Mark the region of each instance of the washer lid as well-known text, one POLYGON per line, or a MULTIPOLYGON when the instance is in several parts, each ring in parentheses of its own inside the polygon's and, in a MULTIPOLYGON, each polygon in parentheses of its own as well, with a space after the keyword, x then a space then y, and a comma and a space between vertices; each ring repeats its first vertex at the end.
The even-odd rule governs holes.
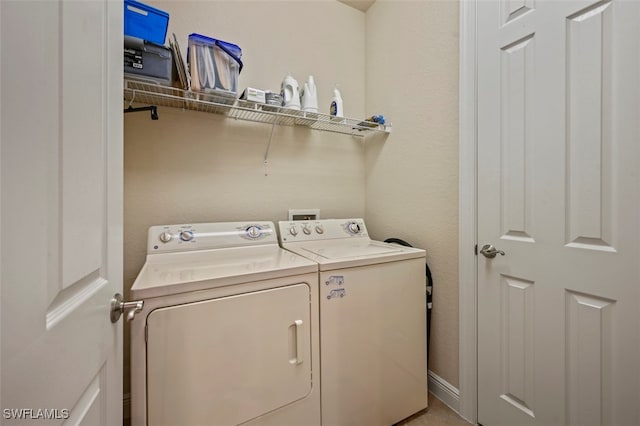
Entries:
POLYGON ((147 260, 131 288, 131 296, 135 299, 143 299, 231 285, 317 272, 317 264, 274 245, 264 246, 242 247, 184 252, 149 254, 147 260))
POLYGON ((322 244, 317 247, 304 247, 305 250, 311 253, 327 259, 342 259, 346 258, 367 256, 388 255, 394 253, 399 253, 403 251, 400 248, 392 246, 383 246, 367 241, 363 243, 362 241, 348 241, 330 244, 322 244))
POLYGON ((289 244, 285 245, 287 249, 318 262, 320 270, 330 270, 339 268, 360 266, 416 258, 424 258, 426 254, 424 250, 363 239, 361 240, 342 239, 338 240, 316 241, 289 244))

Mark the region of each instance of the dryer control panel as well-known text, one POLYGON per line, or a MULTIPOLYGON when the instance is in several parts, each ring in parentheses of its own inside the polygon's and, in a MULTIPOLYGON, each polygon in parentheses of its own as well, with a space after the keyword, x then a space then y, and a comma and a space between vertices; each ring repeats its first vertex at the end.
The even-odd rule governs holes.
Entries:
POLYGON ((368 234, 363 219, 358 218, 352 219, 331 219, 300 221, 279 221, 279 227, 280 241, 284 243, 287 242, 310 241, 349 238, 368 238, 368 234))
POLYGON ((222 222, 220 223, 206 223, 184 224, 153 226, 149 227, 147 253, 174 252, 212 249, 251 246, 257 245, 278 244, 274 223, 270 222, 222 222))

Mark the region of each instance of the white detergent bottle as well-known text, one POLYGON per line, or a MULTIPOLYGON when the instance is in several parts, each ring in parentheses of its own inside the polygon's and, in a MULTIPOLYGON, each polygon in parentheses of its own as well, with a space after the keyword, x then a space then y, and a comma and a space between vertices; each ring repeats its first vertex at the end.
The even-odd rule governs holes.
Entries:
POLYGON ((337 86, 334 88, 334 93, 330 108, 330 115, 336 118, 340 118, 344 117, 343 104, 342 98, 339 90, 337 86))
POLYGON ((302 110, 306 112, 318 113, 318 108, 317 89, 314 81, 314 77, 310 75, 307 82, 304 84, 303 89, 301 94, 301 98, 302 110))
POLYGON ((297 81, 289 74, 287 74, 282 83, 281 88, 283 103, 283 107, 296 110, 300 110, 300 105, 299 86, 297 81))

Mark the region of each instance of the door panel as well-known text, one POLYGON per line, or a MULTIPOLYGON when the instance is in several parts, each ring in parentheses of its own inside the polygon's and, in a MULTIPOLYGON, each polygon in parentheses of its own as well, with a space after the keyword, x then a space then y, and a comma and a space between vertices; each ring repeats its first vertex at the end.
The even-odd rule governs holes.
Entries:
POLYGON ((611 373, 612 363, 612 315, 615 302, 598 297, 566 291, 565 295, 566 299, 566 337, 567 345, 566 354, 567 376, 567 425, 614 425, 611 411, 612 407, 612 377, 611 373))
POLYGON ((501 100, 502 104, 500 120, 502 124, 501 135, 501 149, 502 167, 501 186, 503 194, 502 201, 502 238, 533 242, 531 228, 531 157, 527 151, 531 149, 531 111, 533 75, 533 54, 535 42, 534 35, 530 34, 502 48, 500 53, 501 69, 501 100))
POLYGON ((612 207, 611 114, 612 90, 612 29, 613 5, 609 1, 595 8, 586 8, 567 18, 566 33, 566 79, 567 83, 566 146, 567 158, 566 162, 567 178, 566 201, 567 209, 567 243, 573 247, 612 251, 612 207))
POLYGON ((478 421, 484 425, 639 425, 640 380, 634 372, 640 355, 640 323, 636 315, 640 308, 640 254, 639 147, 639 102, 640 3, 616 1, 505 2, 478 1, 478 245, 492 244, 507 254, 490 259, 478 256, 478 421))
POLYGON ((534 394, 533 379, 534 367, 532 355, 534 348, 533 312, 535 293, 534 283, 526 280, 502 275, 501 280, 501 323, 502 373, 504 393, 501 397, 516 408, 533 418, 534 414, 531 409, 534 394))
POLYGON ((149 424, 155 426, 167 425, 196 426, 207 424, 232 425, 240 424, 306 397, 311 391, 311 342, 310 289, 305 283, 290 286, 158 309, 150 313, 147 320, 147 395, 149 424))
POLYGON ((88 2, 62 2, 60 10, 61 36, 62 40, 61 57, 62 65, 60 96, 63 101, 60 105, 59 174, 59 184, 56 192, 60 194, 60 235, 62 242, 62 284, 65 289, 77 283, 93 273, 98 272, 92 281, 98 280, 104 249, 104 228, 106 175, 105 171, 106 133, 105 98, 107 81, 105 77, 106 15, 106 3, 88 2), (78 82, 95 81, 90 88, 78 82), (91 123, 91 125, 80 125, 80 123, 91 123))
MULTIPOLYGON (((56 410, 67 413, 42 424, 62 424, 66 416, 71 424, 114 425, 122 422, 122 324, 111 324, 109 316, 109 302, 114 293, 122 291, 122 67, 122 4, 117 2, 50 1, 46 2, 1 2, 1 42, 2 220, 2 409, 56 410)), ((22 412, 23 420, 3 419, 9 424, 22 424, 34 415, 22 412)))
POLYGON ((106 416, 107 405, 106 394, 104 390, 106 370, 104 366, 78 399, 75 406, 69 411, 69 417, 67 421, 69 425, 87 426, 98 425, 102 424, 103 420, 106 416))

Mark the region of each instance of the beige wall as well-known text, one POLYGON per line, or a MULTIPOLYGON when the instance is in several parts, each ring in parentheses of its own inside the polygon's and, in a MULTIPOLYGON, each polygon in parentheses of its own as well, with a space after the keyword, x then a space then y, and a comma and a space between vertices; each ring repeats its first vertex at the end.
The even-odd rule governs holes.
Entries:
MULTIPOLYGON (((147 113, 125 114, 125 294, 144 262, 147 229, 150 225, 187 222, 266 219, 275 221, 285 219, 288 208, 320 208, 323 217, 364 216, 373 238, 400 237, 426 249, 436 284, 430 369, 454 385, 458 384, 457 195, 458 2, 410 1, 376 2, 366 14, 334 1, 220 1, 146 2, 171 13, 169 33, 175 32, 185 53, 188 33, 197 32, 241 45, 245 67, 240 77, 240 87, 252 86, 276 91, 287 71, 302 83, 310 73, 316 78, 321 112, 328 112, 334 82, 340 84, 347 116, 354 118, 381 112, 394 123, 392 135, 362 139, 295 128, 275 127, 268 164, 262 163, 271 126, 228 120, 216 115, 160 108, 160 121, 151 121, 147 113), (287 25, 287 31, 262 27, 287 25)), ((125 339, 125 393, 129 391, 128 335, 125 339)))
MULTIPOLYGON (((158 121, 150 121, 148 113, 126 114, 124 124, 125 161, 125 213, 124 282, 126 295, 145 259, 147 229, 151 225, 202 221, 261 220, 286 220, 288 208, 319 208, 323 217, 364 216, 365 196, 364 148, 362 138, 284 127, 275 127, 267 166, 263 161, 271 127, 267 125, 228 120, 220 116, 160 107, 158 121)), ((300 2, 182 1, 177 2, 146 2, 171 14, 169 33, 175 32, 185 54, 188 33, 196 32, 235 43, 242 47, 245 67, 240 77, 240 85, 279 90, 282 79, 288 71, 301 83, 310 74, 314 75, 318 90, 320 111, 328 113, 334 83, 340 83, 347 116, 364 116, 364 82, 365 18, 363 13, 335 1, 300 2), (287 31, 276 29, 283 24, 287 31)), ((128 346, 125 342, 125 393, 129 391, 128 346)))
POLYGON ((429 368, 454 386, 458 387, 458 62, 459 22, 457 1, 389 1, 377 0, 366 13, 366 110, 368 114, 382 113, 393 122, 393 132, 386 142, 374 141, 366 143, 366 223, 375 239, 399 237, 427 250, 427 259, 434 277, 434 308, 432 314, 431 343, 429 368))

